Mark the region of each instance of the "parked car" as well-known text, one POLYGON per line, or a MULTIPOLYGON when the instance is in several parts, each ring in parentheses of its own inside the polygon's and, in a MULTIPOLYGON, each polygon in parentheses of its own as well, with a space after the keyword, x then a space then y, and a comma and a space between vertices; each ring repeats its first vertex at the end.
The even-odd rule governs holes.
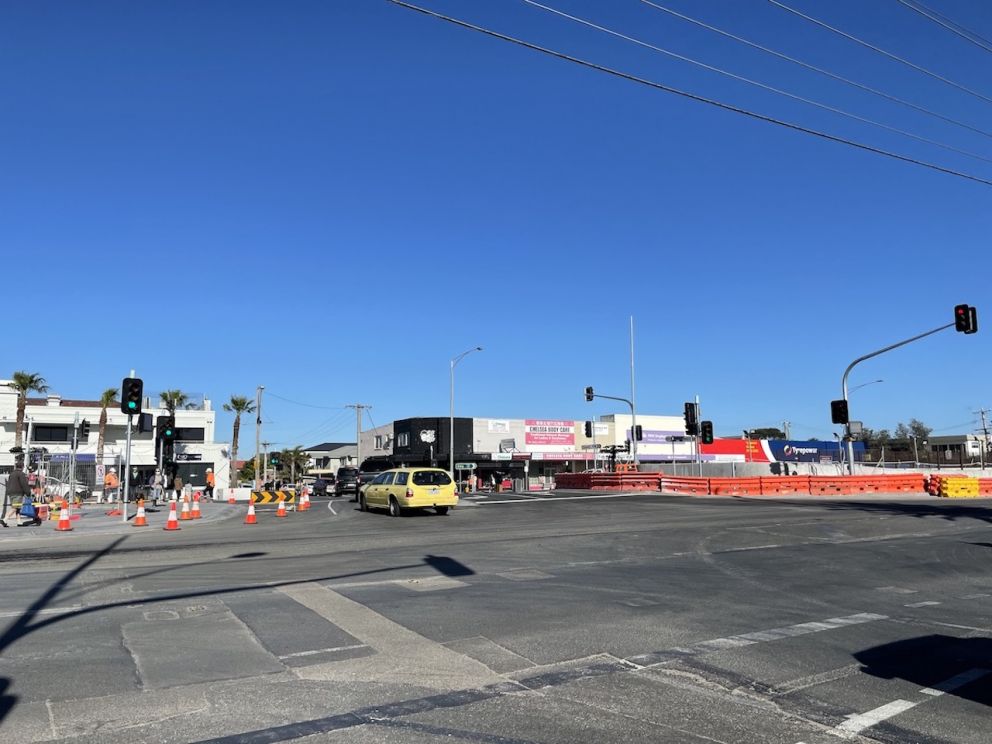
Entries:
POLYGON ((399 468, 386 471, 378 475, 359 496, 360 510, 365 511, 375 507, 386 507, 391 516, 401 516, 406 510, 432 508, 440 515, 446 514, 451 507, 457 506, 458 500, 454 482, 445 470, 437 468, 399 468))
POLYGON ((314 495, 326 496, 329 485, 328 481, 322 478, 317 478, 312 482, 312 487, 314 495))
POLYGON ((359 479, 360 475, 358 468, 339 468, 337 472, 334 488, 335 495, 339 497, 347 493, 352 494, 356 500, 358 496, 359 479))

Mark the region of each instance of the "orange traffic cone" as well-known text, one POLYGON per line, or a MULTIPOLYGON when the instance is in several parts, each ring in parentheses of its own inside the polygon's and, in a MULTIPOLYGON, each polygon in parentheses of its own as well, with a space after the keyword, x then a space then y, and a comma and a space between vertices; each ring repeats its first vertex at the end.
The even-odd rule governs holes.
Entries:
POLYGON ((229 491, 228 504, 235 504, 236 502, 234 489, 232 487, 229 491))
POLYGON ((131 526, 137 527, 148 526, 148 525, 144 508, 144 499, 138 501, 137 513, 131 526))
POLYGON ((172 501, 170 505, 170 510, 166 526, 163 529, 169 531, 175 530, 179 530, 181 529, 178 523, 176 509, 176 502, 172 501))
POLYGON ((191 519, 201 519, 199 491, 194 495, 194 498, 190 515, 191 519))
POLYGON ((300 512, 306 511, 309 507, 307 492, 305 486, 300 492, 300 500, 296 510, 300 512))
POLYGON ((277 517, 285 518, 287 515, 287 513, 285 505, 284 496, 280 496, 277 509, 276 516, 277 517))
POLYGON ((72 529, 68 507, 63 499, 63 501, 59 514, 59 520, 55 530, 58 531, 71 531, 72 529))
POLYGON ((257 523, 254 503, 255 501, 254 496, 251 496, 249 506, 246 518, 244 524, 249 525, 253 525, 257 523))
POLYGON ((183 521, 192 519, 190 511, 190 506, 188 497, 184 497, 182 508, 179 519, 183 521))

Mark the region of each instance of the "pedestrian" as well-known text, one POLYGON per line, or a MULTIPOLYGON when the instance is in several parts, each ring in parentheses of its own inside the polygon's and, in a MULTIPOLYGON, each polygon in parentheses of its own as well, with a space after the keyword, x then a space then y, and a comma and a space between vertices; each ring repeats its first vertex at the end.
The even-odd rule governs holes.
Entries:
POLYGON ((15 468, 8 478, 4 497, 13 501, 19 497, 21 502, 20 514, 31 520, 18 526, 39 526, 42 522, 34 505, 28 480, 23 470, 23 463, 19 461, 15 464, 15 468))
POLYGON ((173 501, 181 500, 183 489, 183 481, 180 475, 176 474, 176 475, 173 481, 174 495, 173 501))
MULTIPOLYGON (((115 468, 110 468, 104 478, 104 490, 103 495, 106 496, 108 504, 115 501, 119 488, 120 483, 115 468)), ((100 503, 103 497, 98 497, 97 503, 100 503)))
POLYGON ((206 468, 206 483, 204 491, 206 497, 212 501, 215 484, 215 477, 211 468, 206 468))
POLYGON ((4 473, 0 473, 0 523, 5 529, 9 526, 6 521, 8 517, 9 502, 6 489, 8 475, 4 473))
POLYGON ((158 506, 163 497, 164 487, 164 479, 160 469, 156 469, 152 479, 153 503, 158 506))

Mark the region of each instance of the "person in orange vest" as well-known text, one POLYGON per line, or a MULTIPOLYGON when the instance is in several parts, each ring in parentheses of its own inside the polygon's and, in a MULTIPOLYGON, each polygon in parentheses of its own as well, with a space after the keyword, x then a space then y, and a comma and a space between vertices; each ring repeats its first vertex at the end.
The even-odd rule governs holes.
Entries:
MULTIPOLYGON (((106 496, 108 503, 115 500, 120 483, 115 468, 110 468, 104 478, 104 496, 106 496)), ((98 504, 102 499, 102 497, 98 498, 98 504)))
POLYGON ((206 498, 212 500, 215 484, 215 476, 211 468, 207 468, 206 473, 206 485, 204 490, 206 498))

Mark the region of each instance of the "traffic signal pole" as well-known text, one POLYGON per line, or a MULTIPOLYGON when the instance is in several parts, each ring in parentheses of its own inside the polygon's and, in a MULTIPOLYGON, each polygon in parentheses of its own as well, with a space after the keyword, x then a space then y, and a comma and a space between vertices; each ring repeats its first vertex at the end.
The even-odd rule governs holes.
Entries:
MULTIPOLYGON (((859 363, 926 337, 956 326, 955 321, 931 330, 864 355, 851 362, 846 369, 842 378, 842 386, 843 400, 849 404, 848 397, 849 392, 848 385, 848 378, 850 373, 859 363)), ((845 437, 847 444, 848 474, 853 475, 854 470, 853 442, 851 436, 850 419, 845 425, 845 437)))

